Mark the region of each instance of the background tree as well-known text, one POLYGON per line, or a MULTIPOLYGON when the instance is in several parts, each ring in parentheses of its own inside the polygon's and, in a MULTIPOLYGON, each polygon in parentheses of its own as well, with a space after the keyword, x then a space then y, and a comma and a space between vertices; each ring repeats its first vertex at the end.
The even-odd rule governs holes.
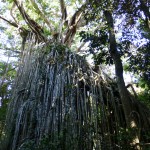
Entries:
MULTIPOLYGON (((8 27, 4 22, 3 24, 0 20, 0 23, 2 23, 0 29, 1 38, 0 47, 0 85, 0 123, 0 133, 2 132, 4 125, 6 116, 6 112, 8 104, 9 100, 10 101, 12 86, 14 79, 16 75, 17 66, 18 66, 17 60, 19 59, 19 52, 20 54, 19 50, 18 52, 19 46, 17 42, 17 38, 14 42, 14 38, 16 38, 13 33, 14 32, 10 32, 10 29, 6 28, 8 27)), ((1 12, 2 14, 2 9, 1 12)))

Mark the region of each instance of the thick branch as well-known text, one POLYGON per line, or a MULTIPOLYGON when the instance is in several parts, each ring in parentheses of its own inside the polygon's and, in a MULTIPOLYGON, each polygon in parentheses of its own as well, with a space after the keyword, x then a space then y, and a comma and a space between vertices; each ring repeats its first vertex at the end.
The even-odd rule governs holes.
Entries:
POLYGON ((42 16, 42 20, 43 18, 45 22, 52 32, 52 27, 50 23, 46 17, 45 17, 44 13, 42 13, 35 1, 36 0, 30 0, 33 6, 37 12, 40 16, 41 18, 42 16))
POLYGON ((36 36, 39 41, 46 41, 46 39, 43 34, 43 30, 41 26, 40 26, 32 19, 30 17, 25 11, 21 3, 20 5, 17 0, 14 0, 14 1, 20 12, 23 18, 32 31, 34 33, 35 33, 36 36))
POLYGON ((74 37, 77 29, 78 28, 78 24, 81 18, 84 8, 85 10, 85 5, 87 4, 85 4, 81 6, 78 11, 76 11, 70 20, 70 21, 67 32, 66 33, 65 40, 64 38, 64 43, 68 45, 69 47, 70 45, 70 44, 74 37))
POLYGON ((66 20, 67 16, 67 12, 64 0, 59 0, 60 2, 61 11, 62 15, 62 20, 66 20))
POLYGON ((4 20, 4 21, 17 28, 18 28, 18 30, 20 34, 20 35, 22 38, 22 46, 23 48, 21 49, 24 49, 24 44, 25 46, 26 39, 28 35, 29 31, 23 27, 19 27, 19 25, 17 23, 13 22, 10 21, 6 19, 1 16, 0 17, 0 18, 4 20))

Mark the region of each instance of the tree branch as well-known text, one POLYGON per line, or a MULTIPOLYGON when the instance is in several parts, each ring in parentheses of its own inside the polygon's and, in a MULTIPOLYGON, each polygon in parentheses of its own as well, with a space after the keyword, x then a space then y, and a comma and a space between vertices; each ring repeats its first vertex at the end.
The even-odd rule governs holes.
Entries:
POLYGON ((138 97, 136 92, 133 86, 131 85, 133 84, 129 84, 125 87, 127 88, 131 87, 132 90, 134 94, 135 98, 137 98, 138 97))
POLYGON ((50 23, 46 17, 45 17, 44 13, 42 13, 38 6, 35 2, 35 0, 30 0, 33 6, 37 12, 44 20, 47 25, 50 29, 52 32, 52 27, 50 23))
POLYGON ((67 12, 64 0, 58 0, 60 1, 60 5, 62 16, 62 20, 66 20, 67 16, 67 12))
POLYGON ((75 34, 78 27, 78 24, 80 20, 84 9, 85 9, 86 3, 84 4, 80 7, 78 11, 76 11, 72 17, 69 22, 68 31, 67 29, 66 35, 64 41, 64 43, 68 45, 69 47, 70 45, 70 44, 73 39, 75 34))
POLYGON ((14 22, 8 20, 1 16, 0 17, 0 18, 9 24, 17 28, 19 27, 18 24, 17 24, 14 22))
POLYGON ((16 5, 15 5, 14 1, 13 4, 10 10, 10 14, 14 20, 17 25, 18 22, 14 16, 13 14, 13 10, 16 11, 14 9, 16 5))
POLYGON ((41 26, 37 25, 39 24, 37 23, 32 19, 30 17, 25 11, 22 4, 23 3, 19 4, 17 0, 14 0, 14 1, 20 12, 20 13, 27 24, 32 31, 36 36, 39 42, 40 41, 46 41, 46 39, 43 34, 43 30, 41 26))
POLYGON ((84 43, 80 43, 82 44, 77 48, 77 52, 81 52, 80 51, 84 46, 86 43, 87 42, 82 42, 84 43))
POLYGON ((6 48, 8 47, 4 48, 0 48, 0 50, 5 50, 10 51, 15 53, 20 54, 21 52, 17 50, 13 50, 10 48, 6 48))

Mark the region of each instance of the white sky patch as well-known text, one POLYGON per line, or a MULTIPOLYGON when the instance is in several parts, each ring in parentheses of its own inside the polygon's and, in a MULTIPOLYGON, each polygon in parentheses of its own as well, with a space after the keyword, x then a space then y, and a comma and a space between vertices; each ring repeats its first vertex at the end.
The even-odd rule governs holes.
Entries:
POLYGON ((87 62, 91 65, 95 64, 94 63, 94 61, 92 57, 94 56, 90 55, 86 57, 87 62))
MULTIPOLYGON (((8 56, 4 55, 5 50, 0 49, 0 61, 2 61, 7 62, 8 60, 8 56)), ((14 61, 15 59, 14 58, 10 58, 10 61, 14 61)))

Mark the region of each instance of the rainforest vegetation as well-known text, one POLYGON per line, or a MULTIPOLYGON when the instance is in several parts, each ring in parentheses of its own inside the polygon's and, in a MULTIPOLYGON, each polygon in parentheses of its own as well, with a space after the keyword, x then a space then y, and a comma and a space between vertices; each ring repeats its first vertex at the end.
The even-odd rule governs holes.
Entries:
POLYGON ((0 150, 128 150, 150 150, 150 8, 150 4, 149 0, 4 0, 0 2, 0 109, 0 150), (130 82, 126 80, 131 76, 130 82))

